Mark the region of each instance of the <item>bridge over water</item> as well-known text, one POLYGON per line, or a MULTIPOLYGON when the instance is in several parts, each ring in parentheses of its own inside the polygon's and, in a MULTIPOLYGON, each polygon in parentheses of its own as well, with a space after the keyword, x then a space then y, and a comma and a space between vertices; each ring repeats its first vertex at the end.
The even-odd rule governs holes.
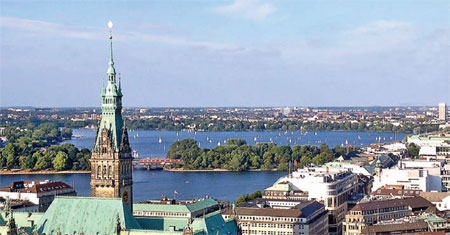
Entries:
POLYGON ((145 158, 143 159, 134 159, 133 162, 133 167, 140 167, 145 168, 148 170, 158 170, 169 169, 171 168, 173 164, 183 164, 183 160, 179 159, 156 158, 145 158))

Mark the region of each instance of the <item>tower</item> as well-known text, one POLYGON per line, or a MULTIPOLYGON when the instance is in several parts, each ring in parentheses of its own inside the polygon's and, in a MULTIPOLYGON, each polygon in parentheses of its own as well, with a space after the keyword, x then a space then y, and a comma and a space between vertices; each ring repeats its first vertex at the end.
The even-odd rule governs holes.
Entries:
MULTIPOLYGON (((122 198, 123 202, 132 210, 133 197, 132 184, 133 184, 132 175, 132 157, 127 130, 122 117, 122 94, 120 80, 117 82, 113 59, 112 36, 110 33, 110 57, 109 66, 107 72, 107 79, 106 86, 103 85, 101 94, 102 102, 102 112, 90 161, 91 165, 91 196, 98 197, 111 197, 122 198)), ((112 28, 111 20, 108 27, 112 28)))
POLYGON ((439 115, 438 119, 441 121, 445 121, 444 122, 447 120, 446 115, 447 110, 446 109, 446 103, 439 103, 439 115))

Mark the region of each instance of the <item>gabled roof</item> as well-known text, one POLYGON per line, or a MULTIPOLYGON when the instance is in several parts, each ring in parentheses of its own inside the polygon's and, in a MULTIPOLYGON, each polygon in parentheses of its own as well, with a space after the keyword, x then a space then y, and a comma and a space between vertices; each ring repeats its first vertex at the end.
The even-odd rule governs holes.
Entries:
POLYGON ((205 209, 219 204, 214 200, 209 198, 207 199, 203 199, 205 200, 198 201, 194 203, 188 204, 186 206, 190 212, 193 212, 205 209))
POLYGON ((359 203, 350 210, 355 211, 366 211, 378 209, 389 208, 394 207, 405 206, 409 205, 403 200, 405 199, 392 199, 388 200, 378 201, 361 202, 359 203))
POLYGON ((236 234, 237 228, 236 222, 234 220, 226 221, 223 218, 220 211, 216 211, 206 215, 203 217, 195 218, 191 226, 194 233, 198 235, 209 234, 236 234))
POLYGON ((420 192, 420 196, 431 202, 440 202, 447 197, 449 197, 450 196, 450 192, 420 192))
POLYGON ((129 208, 124 204, 120 198, 105 198, 83 197, 56 197, 38 224, 36 230, 40 233, 53 234, 57 232, 64 234, 78 234, 82 233, 86 234, 114 234, 117 226, 117 217, 119 217, 121 228, 126 229, 140 229, 141 227, 133 216, 129 208))

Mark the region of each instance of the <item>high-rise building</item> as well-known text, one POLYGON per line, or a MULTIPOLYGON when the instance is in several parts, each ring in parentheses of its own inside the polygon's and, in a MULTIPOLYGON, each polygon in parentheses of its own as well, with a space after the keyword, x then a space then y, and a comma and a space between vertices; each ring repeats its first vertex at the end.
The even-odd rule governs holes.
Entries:
POLYGON ((446 121, 446 111, 447 113, 446 107, 446 103, 439 103, 439 120, 444 121, 446 121))
POLYGON ((116 72, 114 67, 112 43, 112 36, 110 36, 110 57, 109 66, 107 72, 107 79, 106 86, 103 85, 101 94, 102 100, 102 113, 90 161, 91 165, 91 196, 97 197, 118 198, 122 198, 123 202, 132 210, 133 198, 132 183, 133 185, 132 172, 132 156, 127 131, 122 118, 122 94, 120 81, 116 80, 116 72))

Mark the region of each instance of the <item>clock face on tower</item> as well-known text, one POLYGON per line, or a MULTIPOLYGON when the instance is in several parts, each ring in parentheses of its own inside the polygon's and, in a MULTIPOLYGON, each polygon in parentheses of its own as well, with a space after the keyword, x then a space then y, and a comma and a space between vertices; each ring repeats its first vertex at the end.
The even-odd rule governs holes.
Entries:
POLYGON ((129 195, 127 191, 124 191, 122 197, 124 203, 128 204, 129 200, 129 195))

